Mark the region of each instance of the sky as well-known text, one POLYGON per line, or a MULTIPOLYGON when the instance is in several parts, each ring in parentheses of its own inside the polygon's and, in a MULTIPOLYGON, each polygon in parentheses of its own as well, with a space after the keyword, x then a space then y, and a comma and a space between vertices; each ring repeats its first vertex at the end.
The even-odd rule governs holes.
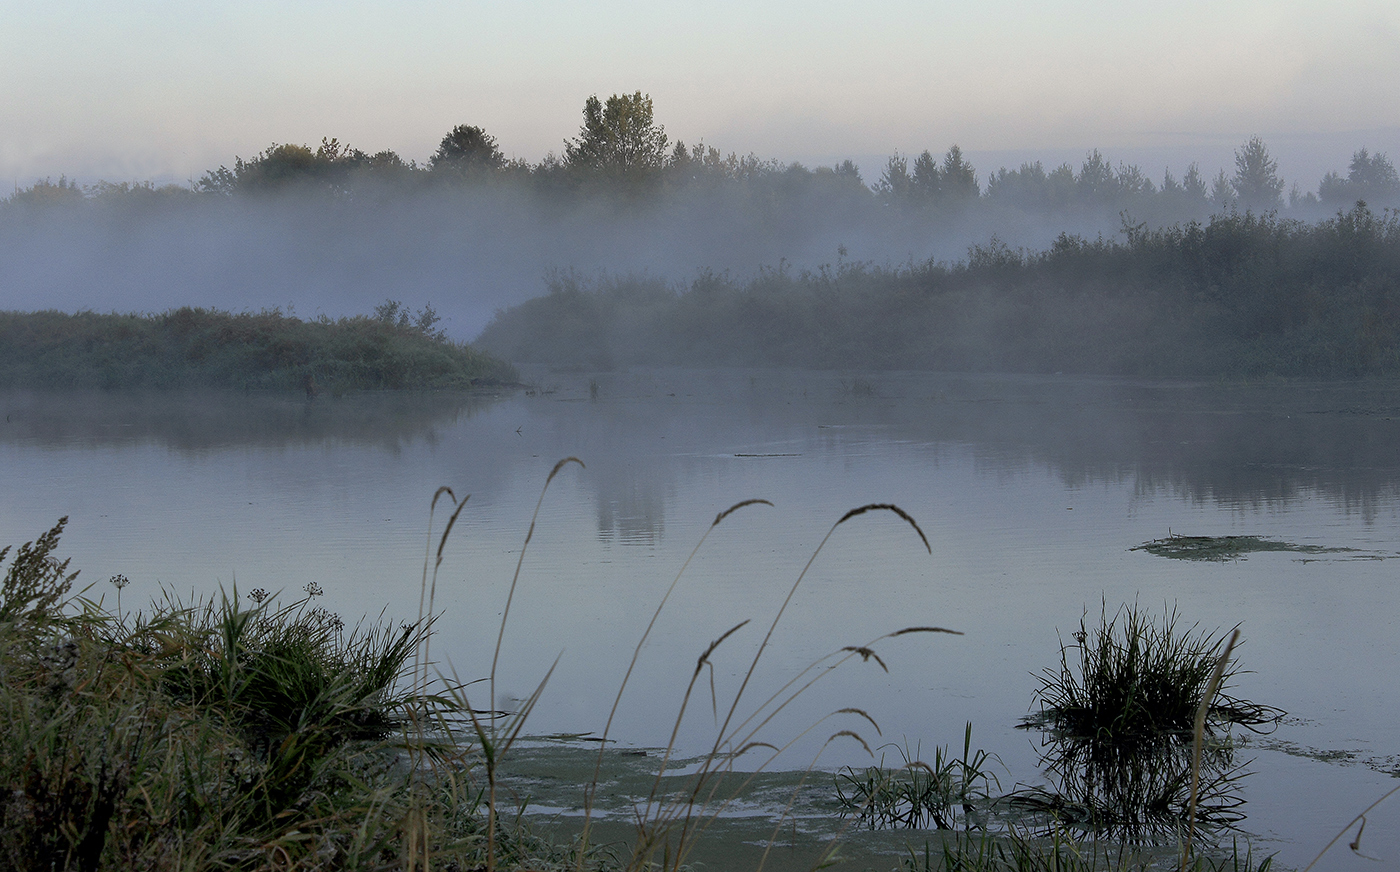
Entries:
POLYGON ((1365 0, 1179 3, 994 0, 983 2, 657 2, 447 2, 443 0, 284 0, 280 2, 0 1, 0 181, 23 187, 43 177, 184 182, 277 142, 314 143, 331 136, 370 152, 391 148, 407 159, 426 160, 448 128, 463 123, 484 126, 508 155, 535 162, 577 133, 586 97, 642 90, 655 100, 657 117, 672 138, 814 166, 854 158, 870 183, 889 153, 941 152, 957 142, 982 173, 1029 159, 1078 162, 1094 147, 1115 162, 1137 163, 1154 178, 1198 160, 1206 176, 1232 165, 1233 150, 1256 133, 1266 140, 1285 178, 1313 190, 1324 171, 1341 170, 1361 146, 1400 158, 1400 3, 1365 0))

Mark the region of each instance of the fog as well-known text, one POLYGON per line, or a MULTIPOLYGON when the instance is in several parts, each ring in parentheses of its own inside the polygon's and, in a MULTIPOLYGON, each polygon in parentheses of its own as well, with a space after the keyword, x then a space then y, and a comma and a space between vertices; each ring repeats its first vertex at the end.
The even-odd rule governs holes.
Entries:
MULTIPOLYGON (((757 209, 703 193, 655 204, 602 201, 558 202, 530 194, 488 189, 462 196, 458 191, 383 194, 369 199, 339 200, 290 194, 259 198, 194 198, 153 208, 84 209, 9 216, 0 222, 0 308, 154 312, 185 305, 235 310, 283 307, 302 317, 367 313, 387 298, 435 306, 452 338, 471 340, 499 309, 541 294, 552 271, 643 273, 686 283, 704 268, 746 279, 763 266, 815 267, 840 257, 893 263, 965 257, 967 247, 996 233, 1012 245, 1044 246, 1064 225, 1039 222, 999 223, 990 216, 960 224, 907 221, 904 216, 802 201, 757 209)), ((1110 229, 1109 222, 1075 221, 1087 233, 1110 229)))

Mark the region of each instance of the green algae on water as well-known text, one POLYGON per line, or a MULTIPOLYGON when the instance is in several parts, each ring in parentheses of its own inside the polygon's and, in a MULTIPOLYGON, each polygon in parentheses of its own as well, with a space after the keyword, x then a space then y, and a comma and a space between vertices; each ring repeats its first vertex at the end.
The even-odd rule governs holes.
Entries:
POLYGON ((1134 547, 1130 550, 1147 552, 1156 556, 1182 560, 1223 562, 1244 559, 1248 554, 1258 552, 1289 552, 1309 555, 1352 552, 1357 549, 1299 544, 1249 535, 1205 536, 1190 536, 1170 533, 1167 537, 1153 540, 1134 547))

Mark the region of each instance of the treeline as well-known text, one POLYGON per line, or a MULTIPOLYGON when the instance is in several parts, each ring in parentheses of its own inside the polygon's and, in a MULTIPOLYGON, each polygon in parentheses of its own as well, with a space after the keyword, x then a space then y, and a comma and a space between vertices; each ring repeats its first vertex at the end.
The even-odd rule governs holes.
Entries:
POLYGON ((357 389, 458 388, 514 382, 518 376, 508 363, 448 339, 434 328, 438 317, 429 305, 412 316, 397 300, 380 305, 372 317, 303 320, 277 310, 254 313, 234 313, 186 307, 155 315, 42 312, 0 312, 0 388, 218 388, 304 390, 308 395, 357 389))
POLYGON ((927 149, 917 156, 891 155, 878 178, 867 185, 852 161, 816 168, 670 140, 655 118, 651 97, 638 93, 586 100, 580 132, 537 164, 507 158, 494 137, 476 125, 452 127, 426 161, 407 160, 390 150, 371 153, 325 138, 318 147, 284 143, 211 170, 189 186, 120 183, 80 187, 66 179, 40 181, 7 197, 0 208, 10 212, 94 203, 151 204, 208 197, 254 197, 275 192, 319 193, 344 198, 381 196, 386 192, 461 190, 465 196, 486 186, 511 188, 562 200, 617 196, 654 201, 671 195, 722 190, 741 193, 760 208, 788 202, 821 202, 833 210, 870 209, 962 215, 970 209, 1012 209, 1044 217, 1071 212, 1117 215, 1121 210, 1159 225, 1231 210, 1262 212, 1291 209, 1299 214, 1347 208, 1362 199, 1374 207, 1400 205, 1400 177, 1387 155, 1357 150, 1345 174, 1330 172, 1313 188, 1286 185, 1265 143, 1256 136, 1237 149, 1233 173, 1222 169, 1209 178, 1193 163, 1178 177, 1168 171, 1156 182, 1136 166, 1112 162, 1095 149, 1077 168, 1067 163, 1050 168, 1037 161, 989 172, 983 180, 956 144, 939 157, 927 149))
POLYGON ((999 242, 971 247, 967 259, 954 264, 932 261, 892 267, 844 261, 814 270, 767 269, 750 282, 705 273, 683 288, 650 276, 555 275, 548 294, 499 313, 478 339, 479 345, 513 361, 542 363, 557 369, 603 369, 632 365, 720 365, 1042 372, 1191 377, 1309 376, 1336 377, 1400 374, 1400 217, 1360 205, 1313 224, 1245 212, 1159 228, 1126 223, 1120 238, 1061 236, 1044 251, 1014 250, 999 242))

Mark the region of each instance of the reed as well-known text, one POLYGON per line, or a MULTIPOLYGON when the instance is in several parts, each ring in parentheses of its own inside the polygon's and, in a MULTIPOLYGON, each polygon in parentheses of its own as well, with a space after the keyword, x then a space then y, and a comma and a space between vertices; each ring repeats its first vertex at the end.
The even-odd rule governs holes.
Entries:
MULTIPOLYGON (((885 666, 873 647, 881 641, 913 634, 958 632, 940 627, 908 627, 859 644, 841 646, 812 662, 757 705, 743 706, 746 693, 763 660, 763 656, 789 605, 828 541, 839 527, 867 513, 888 511, 915 531, 926 550, 932 553, 926 535, 909 514, 893 504, 870 504, 847 511, 832 525, 794 581, 768 628, 734 695, 728 701, 712 745, 681 791, 662 790, 677 748, 679 732, 699 683, 720 646, 750 623, 746 618, 720 635, 699 656, 686 687, 652 785, 637 818, 637 835, 623 864, 629 870, 653 869, 677 870, 684 866, 698 839, 780 753, 834 716, 857 716, 879 730, 874 718, 859 709, 845 708, 821 717, 780 746, 759 738, 760 732, 781 712, 834 669, 854 660, 885 666), (756 750, 769 754, 750 772, 737 771, 736 761, 756 750)), ((488 709, 473 708, 465 686, 456 675, 442 677, 459 710, 467 714, 487 781, 485 789, 487 845, 485 868, 494 871, 498 865, 494 842, 497 825, 498 785, 505 758, 519 738, 553 671, 552 667, 516 712, 507 713, 496 710, 495 682, 501 647, 529 545, 548 486, 566 465, 583 463, 572 456, 558 462, 547 477, 519 555, 502 614, 488 685, 488 709)), ((750 498, 716 515, 664 594, 637 643, 603 729, 601 750, 646 641, 694 556, 714 529, 740 509, 771 502, 750 498)), ((585 821, 575 857, 576 867, 581 870, 592 854, 590 840, 594 794, 601 765, 601 751, 592 782, 585 787, 585 821)), ((429 602, 452 523, 448 522, 438 541, 437 558, 424 576, 429 602)), ((850 738, 869 750, 869 746, 855 729, 836 729, 823 745, 850 738)))

